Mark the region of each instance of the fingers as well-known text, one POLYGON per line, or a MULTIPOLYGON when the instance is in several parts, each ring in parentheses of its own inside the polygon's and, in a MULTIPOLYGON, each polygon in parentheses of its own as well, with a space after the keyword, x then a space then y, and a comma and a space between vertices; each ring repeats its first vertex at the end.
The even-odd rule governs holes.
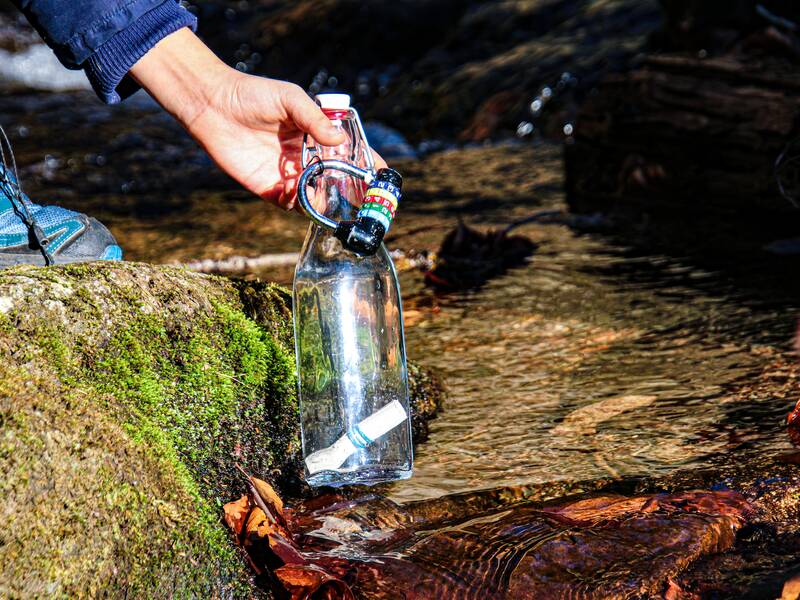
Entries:
MULTIPOLYGON (((283 179, 283 186, 281 190, 280 196, 277 201, 278 205, 286 210, 291 210, 298 207, 297 194, 298 173, 290 173, 284 172, 283 179)), ((309 187, 307 191, 312 205, 319 212, 324 212, 325 208, 325 199, 318 197, 313 187, 309 187)), ((372 151, 373 158, 376 169, 386 168, 388 166, 384 159, 376 152, 372 151)))
POLYGON ((376 170, 388 167, 386 162, 378 153, 373 150, 371 150, 376 170))
POLYGON ((278 205, 285 210, 289 211, 296 207, 297 201, 297 180, 293 178, 291 180, 286 180, 280 196, 278 200, 278 205))
POLYGON ((292 119, 299 129, 312 135, 315 140, 322 145, 331 146, 342 144, 345 140, 345 136, 343 132, 332 125, 330 121, 319 108, 299 86, 292 84, 287 86, 283 95, 283 104, 288 116, 292 119))

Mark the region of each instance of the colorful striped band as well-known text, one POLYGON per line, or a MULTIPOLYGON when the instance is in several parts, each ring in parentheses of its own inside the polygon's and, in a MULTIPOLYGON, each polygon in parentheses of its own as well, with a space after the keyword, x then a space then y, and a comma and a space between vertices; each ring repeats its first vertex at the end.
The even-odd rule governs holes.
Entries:
POLYGON ((368 189, 367 196, 370 197, 379 197, 384 199, 391 203, 395 208, 399 202, 397 196, 388 191, 378 188, 373 188, 368 189))
POLYGON ((396 186, 386 181, 375 181, 370 186, 365 195, 365 200, 361 208, 358 213, 357 218, 362 218, 362 217, 374 219, 383 225, 385 231, 387 232, 394 218, 401 195, 400 189, 396 186))
POLYGON ((362 207, 362 208, 369 204, 376 207, 380 207, 384 208, 389 211, 391 217, 393 218, 395 213, 396 206, 386 199, 372 196, 366 198, 362 207))

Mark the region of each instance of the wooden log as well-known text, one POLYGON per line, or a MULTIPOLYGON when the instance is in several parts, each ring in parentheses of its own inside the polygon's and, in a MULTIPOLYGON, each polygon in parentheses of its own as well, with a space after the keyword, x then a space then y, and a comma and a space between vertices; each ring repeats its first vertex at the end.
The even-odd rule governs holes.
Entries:
POLYGON ((783 213, 794 209, 778 192, 774 163, 797 135, 800 115, 800 76, 780 61, 737 60, 733 57, 704 59, 682 55, 650 56, 629 72, 609 77, 583 107, 576 124, 575 143, 566 148, 566 183, 572 209, 581 212, 592 212, 627 203, 642 204, 654 209, 685 206, 737 213, 755 208, 783 213))

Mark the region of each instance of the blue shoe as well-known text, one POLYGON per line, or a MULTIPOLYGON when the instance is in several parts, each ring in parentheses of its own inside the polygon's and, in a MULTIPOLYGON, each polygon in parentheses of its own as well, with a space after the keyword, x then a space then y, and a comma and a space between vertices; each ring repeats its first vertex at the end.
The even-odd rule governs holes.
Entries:
POLYGON ((104 260, 122 260, 122 250, 106 227, 93 218, 60 207, 36 205, 23 193, 9 169, 0 164, 0 268, 21 264, 49 265, 104 260))

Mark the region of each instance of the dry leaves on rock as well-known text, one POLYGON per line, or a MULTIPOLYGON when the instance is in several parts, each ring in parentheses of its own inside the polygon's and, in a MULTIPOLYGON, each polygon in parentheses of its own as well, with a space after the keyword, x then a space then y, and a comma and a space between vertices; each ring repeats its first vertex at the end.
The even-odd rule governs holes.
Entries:
POLYGON ((269 483, 246 474, 250 493, 224 506, 224 520, 236 537, 237 543, 246 550, 249 561, 256 573, 260 574, 270 567, 274 568, 274 575, 293 600, 353 600, 353 594, 346 584, 323 566, 316 564, 302 553, 292 539, 282 501, 269 483))

